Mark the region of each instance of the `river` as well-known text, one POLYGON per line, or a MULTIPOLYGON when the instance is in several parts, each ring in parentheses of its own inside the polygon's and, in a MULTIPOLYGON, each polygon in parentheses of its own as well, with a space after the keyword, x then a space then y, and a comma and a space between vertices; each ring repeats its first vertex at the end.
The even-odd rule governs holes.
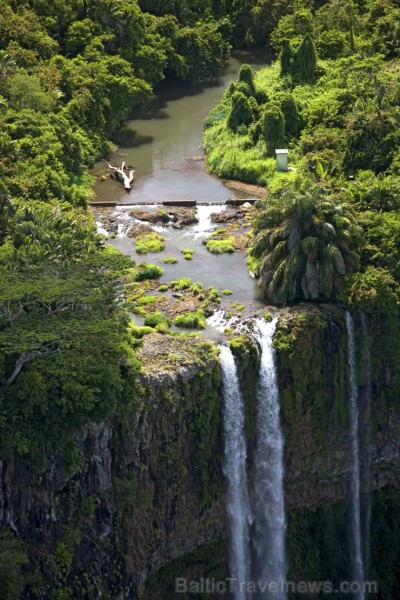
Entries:
MULTIPOLYGON (((122 126, 112 140, 118 147, 118 151, 110 156, 110 161, 119 166, 123 160, 136 169, 134 188, 128 193, 115 181, 110 179, 95 184, 96 201, 114 201, 118 204, 160 202, 173 199, 204 201, 212 203, 223 202, 231 197, 245 197, 246 194, 229 189, 218 178, 206 173, 202 161, 190 160, 194 157, 204 156, 200 145, 204 120, 210 110, 217 104, 230 81, 234 80, 242 64, 249 63, 255 70, 264 66, 268 58, 266 52, 242 52, 234 54, 218 80, 210 82, 194 84, 166 81, 159 85, 156 93, 147 104, 122 126)), ((107 163, 101 160, 96 167, 107 167, 107 163)))
MULTIPOLYGON (((249 197, 246 193, 230 189, 220 180, 206 172, 202 160, 193 160, 193 157, 201 157, 203 153, 200 145, 204 120, 209 111, 217 104, 230 81, 236 79, 240 66, 246 62, 256 69, 263 67, 267 59, 266 54, 243 52, 234 55, 217 81, 189 85, 177 82, 163 82, 157 89, 157 93, 141 111, 123 125, 112 140, 118 145, 118 149, 110 158, 110 162, 120 165, 122 161, 136 168, 136 177, 132 191, 128 194, 119 182, 111 179, 99 182, 95 186, 97 202, 117 202, 116 209, 94 209, 98 222, 104 212, 110 214, 119 222, 117 237, 108 240, 114 247, 129 255, 139 264, 142 260, 161 265, 165 271, 159 282, 167 282, 185 275, 208 286, 212 285, 222 290, 229 287, 234 294, 222 302, 221 308, 229 308, 230 302, 238 302, 248 309, 261 308, 260 294, 256 281, 249 276, 246 266, 246 255, 241 252, 217 255, 209 253, 202 242, 217 227, 209 221, 210 213, 221 209, 221 204, 231 197, 249 197), (133 241, 127 234, 135 222, 129 214, 129 204, 159 204, 164 200, 178 199, 205 202, 215 206, 197 207, 199 224, 181 231, 167 226, 160 231, 165 238, 166 245, 164 253, 137 254, 133 241), (194 250, 193 260, 189 262, 182 259, 181 249, 189 247, 194 250), (164 265, 161 259, 166 256, 179 259, 177 264, 164 265)), ((108 165, 103 160, 96 167, 103 168, 108 165)), ((99 231, 104 232, 99 222, 99 231)), ((146 210, 157 210, 147 206, 146 210)))

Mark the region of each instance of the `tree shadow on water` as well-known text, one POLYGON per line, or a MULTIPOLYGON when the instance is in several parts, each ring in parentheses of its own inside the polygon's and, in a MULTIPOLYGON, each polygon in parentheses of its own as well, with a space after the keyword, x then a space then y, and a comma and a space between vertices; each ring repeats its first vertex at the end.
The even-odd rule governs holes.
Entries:
POLYGON ((133 130, 125 128, 116 132, 113 136, 112 141, 118 146, 124 148, 134 148, 139 147, 143 145, 149 144, 153 142, 155 138, 153 136, 140 134, 133 130))

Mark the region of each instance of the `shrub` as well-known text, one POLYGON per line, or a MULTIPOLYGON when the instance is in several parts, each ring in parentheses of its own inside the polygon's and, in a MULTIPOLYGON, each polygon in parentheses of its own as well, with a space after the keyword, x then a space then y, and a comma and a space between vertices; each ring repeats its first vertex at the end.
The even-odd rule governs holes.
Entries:
POLYGON ((174 264, 178 262, 178 260, 176 258, 172 257, 165 257, 167 258, 163 258, 162 261, 165 264, 174 264))
POLYGON ((193 254, 194 254, 194 250, 190 249, 182 249, 181 252, 186 260, 192 260, 193 254))
POLYGON ((199 309, 198 311, 194 312, 189 312, 175 317, 174 324, 179 327, 190 328, 194 328, 201 329, 205 328, 206 322, 203 311, 199 309))
POLYGON ((157 299, 157 296, 151 295, 147 296, 142 296, 139 298, 138 298, 136 302, 137 306, 145 306, 150 305, 155 303, 157 299))
POLYGON ((169 326, 170 322, 170 320, 164 315, 160 312, 154 312, 153 314, 149 315, 147 315, 144 321, 144 325, 147 326, 152 327, 156 327, 160 325, 164 325, 169 326))
POLYGON ((262 125, 262 131, 264 139, 266 145, 267 155, 272 157, 275 156, 275 148, 282 148, 284 143, 285 131, 285 119, 281 109, 277 106, 270 104, 266 109, 264 113, 262 125))
POLYGON ((241 125, 249 126, 253 119, 253 113, 246 97, 242 92, 237 91, 233 94, 232 99, 232 106, 228 117, 227 124, 229 128, 233 131, 237 131, 241 125))
POLYGON ((190 277, 185 277, 172 281, 170 285, 172 289, 177 290, 183 290, 188 289, 192 286, 192 281, 190 277))
POLYGON ((137 266, 138 270, 134 278, 135 282, 140 282, 145 280, 150 279, 150 280, 159 278, 164 272, 162 268, 156 265, 148 263, 143 263, 137 266))
POLYGON ((158 291, 160 292, 164 292, 168 290, 169 288, 169 286, 167 284, 163 284, 159 286, 158 291))
POLYGON ((200 282, 196 282, 190 287, 192 293, 197 296, 203 292, 204 288, 203 289, 203 284, 200 282))
POLYGON ((227 296, 232 294, 233 293, 232 290, 228 289, 224 289, 223 292, 223 294, 227 296))
POLYGON ((207 241, 206 246, 207 250, 212 253, 216 254, 227 253, 234 253, 234 245, 233 247, 234 238, 235 237, 231 236, 223 240, 216 240, 212 239, 207 241))
POLYGON ((165 239, 158 234, 159 233, 154 232, 154 233, 145 234, 137 237, 135 241, 135 249, 139 254, 143 254, 153 252, 153 253, 162 251, 165 247, 165 239))
POLYGON ((140 339, 144 337, 146 335, 154 332, 154 328, 147 326, 137 326, 132 324, 129 326, 129 330, 132 335, 135 339, 140 339))

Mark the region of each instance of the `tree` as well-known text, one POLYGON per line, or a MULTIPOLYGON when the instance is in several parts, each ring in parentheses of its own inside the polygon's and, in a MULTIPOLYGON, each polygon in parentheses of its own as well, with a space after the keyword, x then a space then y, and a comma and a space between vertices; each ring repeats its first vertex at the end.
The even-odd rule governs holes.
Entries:
POLYGON ((256 219, 255 232, 256 236, 251 252, 254 257, 262 259, 259 284, 271 301, 282 304, 292 300, 302 298, 316 300, 334 298, 340 286, 344 273, 356 271, 359 261, 358 249, 361 241, 361 229, 358 225, 354 211, 346 201, 328 195, 325 189, 319 186, 310 187, 307 181, 301 189, 292 189, 275 198, 268 199, 267 206, 256 219))
POLYGON ((242 82, 248 85, 250 89, 251 93, 251 95, 254 95, 255 91, 254 79, 252 70, 250 66, 246 64, 245 64, 240 68, 238 76, 239 82, 242 82))
POLYGON ((275 105, 268 105, 264 113, 262 125, 262 131, 267 151, 267 156, 275 156, 275 149, 283 146, 285 134, 285 118, 280 108, 275 105))
POLYGON ((283 76, 292 74, 293 65, 294 53, 289 40, 285 39, 282 43, 281 51, 280 56, 280 75, 283 76))
POLYGON ((236 91, 232 96, 231 100, 232 102, 231 109, 229 114, 227 123, 229 128, 234 131, 236 131, 242 125, 248 126, 252 121, 253 119, 253 113, 246 97, 242 92, 236 91))
POLYGON ((309 33, 306 33, 294 57, 294 76, 299 83, 313 83, 315 78, 317 62, 317 56, 314 42, 309 33))
POLYGON ((0 179, 0 245, 3 243, 7 234, 10 220, 14 213, 14 207, 10 199, 9 200, 8 192, 4 185, 0 179))

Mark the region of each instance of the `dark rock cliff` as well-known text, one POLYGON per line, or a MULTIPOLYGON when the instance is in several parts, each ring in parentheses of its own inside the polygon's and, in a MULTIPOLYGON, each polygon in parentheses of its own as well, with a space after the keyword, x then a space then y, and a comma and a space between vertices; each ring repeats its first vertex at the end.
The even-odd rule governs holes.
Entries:
MULTIPOLYGON (((0 522, 7 535, 0 539, 0 554, 6 557, 9 535, 22 542, 21 553, 29 558, 29 565, 20 560, 25 598, 46 598, 52 589, 69 589, 69 594, 60 598, 130 598, 164 598, 160 583, 168 590, 167 578, 175 574, 210 572, 223 574, 226 568, 224 542, 226 534, 222 456, 220 372, 217 347, 211 343, 196 339, 153 334, 145 337, 139 356, 144 366, 140 380, 136 412, 125 422, 89 423, 77 437, 66 469, 65 455, 47 455, 47 468, 39 472, 16 456, 4 457, 0 462, 0 522)), ((288 511, 295 516, 289 518, 289 539, 300 531, 309 536, 320 507, 345 504, 349 489, 349 449, 347 397, 347 361, 343 313, 336 306, 292 307, 282 311, 275 337, 285 441, 286 496, 288 511), (296 516, 302 514, 301 528, 296 516)), ((369 434, 361 433, 363 452, 368 444, 372 463, 370 486, 373 490, 388 487, 400 489, 400 411, 395 389, 398 375, 385 350, 384 330, 376 319, 369 324, 372 338, 372 391, 371 426, 369 434)), ((247 422, 253 419, 256 363, 255 355, 247 351, 239 357, 248 406, 247 422)), ((366 376, 361 367, 358 376, 361 399, 364 393, 366 376)), ((296 552, 302 551, 292 542, 293 564, 297 564, 296 552)), ((250 443, 253 436, 250 421, 247 426, 250 443)))

